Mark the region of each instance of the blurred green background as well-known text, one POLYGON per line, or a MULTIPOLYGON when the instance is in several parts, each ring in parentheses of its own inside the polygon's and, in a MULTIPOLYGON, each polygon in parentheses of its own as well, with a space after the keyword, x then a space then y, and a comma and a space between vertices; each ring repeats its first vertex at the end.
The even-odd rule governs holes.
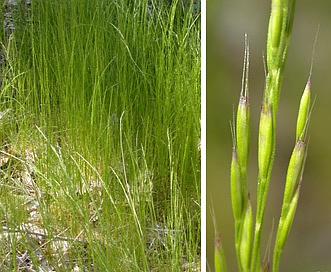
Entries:
MULTIPOLYGON (((320 28, 316 49, 312 80, 312 92, 316 100, 313 110, 309 133, 309 149, 297 212, 282 258, 280 271, 331 271, 331 120, 331 1, 319 0, 300 0, 297 4, 292 36, 281 94, 277 125, 277 140, 276 155, 268 199, 265 219, 263 244, 261 257, 272 255, 272 250, 268 254, 268 239, 271 233, 273 242, 279 217, 287 165, 294 144, 295 125, 300 98, 308 77, 315 36, 319 24, 320 28), (271 231, 274 223, 274 232, 271 231)), ((263 56, 265 49, 267 28, 271 1, 253 0, 208 0, 207 5, 207 255, 210 271, 213 271, 213 243, 214 233, 211 212, 212 204, 217 218, 217 224, 224 245, 229 271, 238 271, 234 250, 234 235, 229 182, 229 173, 232 143, 229 123, 232 119, 233 111, 237 106, 240 91, 244 49, 244 33, 248 34, 250 45, 250 99, 252 114, 252 139, 248 186, 254 208, 255 208, 257 172, 256 168, 257 154, 256 145, 259 114, 264 84, 263 56)))

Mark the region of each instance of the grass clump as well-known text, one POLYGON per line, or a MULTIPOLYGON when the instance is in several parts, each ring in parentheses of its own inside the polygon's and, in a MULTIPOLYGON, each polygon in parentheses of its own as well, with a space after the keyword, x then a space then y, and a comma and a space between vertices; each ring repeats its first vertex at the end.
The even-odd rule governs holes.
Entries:
POLYGON ((164 269, 192 271, 199 268, 200 234, 200 170, 198 144, 200 136, 200 32, 199 14, 193 11, 193 1, 184 7, 180 1, 115 1, 109 2, 94 0, 90 1, 31 1, 31 6, 24 6, 27 16, 24 22, 16 21, 17 26, 9 37, 4 31, 3 53, 6 57, 6 63, 2 70, 1 110, 4 114, 1 124, 2 157, 8 161, 1 166, 5 178, 1 190, 2 237, 7 241, 1 249, 2 268, 11 270, 29 266, 66 271, 74 269, 112 271, 146 271, 164 269))

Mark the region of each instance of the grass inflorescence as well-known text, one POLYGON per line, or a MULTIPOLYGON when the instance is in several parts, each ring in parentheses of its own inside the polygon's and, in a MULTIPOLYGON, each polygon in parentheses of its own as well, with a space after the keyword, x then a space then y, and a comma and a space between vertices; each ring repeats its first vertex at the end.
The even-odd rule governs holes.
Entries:
POLYGON ((20 3, 12 14, 15 27, 9 34, 4 29, 1 33, 3 38, 0 100, 1 120, 0 140, 2 144, 1 159, 1 210, 2 226, 0 256, 2 270, 13 270, 28 267, 69 271, 78 267, 84 270, 120 271, 181 270, 192 271, 199 266, 200 235, 200 152, 198 145, 200 134, 200 29, 199 14, 192 1, 61 1, 33 1, 28 5, 20 3))
MULTIPOLYGON (((271 267, 274 272, 279 271, 280 258, 292 224, 298 202, 307 150, 307 133, 310 116, 311 106, 310 100, 311 73, 301 99, 296 128, 296 142, 288 165, 282 207, 275 240, 272 260, 261 261, 261 237, 267 198, 275 154, 276 138, 276 122, 280 93, 294 17, 296 0, 273 0, 271 4, 271 11, 267 39, 266 71, 265 88, 261 108, 258 137, 258 160, 257 164, 258 172, 256 213, 254 224, 250 199, 246 186, 247 161, 249 156, 250 136, 250 114, 248 84, 249 56, 249 48, 247 38, 245 44, 245 52, 242 87, 237 112, 236 119, 232 128, 233 140, 231 171, 231 191, 232 205, 235 222, 235 246, 239 271, 270 271, 271 267)), ((215 267, 220 268, 216 271, 226 271, 226 265, 220 262, 225 260, 223 251, 219 248, 220 244, 218 235, 216 235, 215 252, 215 267)))

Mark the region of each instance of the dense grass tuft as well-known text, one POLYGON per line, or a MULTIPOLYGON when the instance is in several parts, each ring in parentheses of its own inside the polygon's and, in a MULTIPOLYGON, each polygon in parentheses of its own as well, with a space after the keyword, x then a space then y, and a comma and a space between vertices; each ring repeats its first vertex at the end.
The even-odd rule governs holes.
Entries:
POLYGON ((199 14, 193 10, 193 2, 184 7, 181 2, 143 1, 75 1, 32 1, 31 6, 22 5, 12 14, 15 30, 9 35, 2 29, 3 44, 2 57, 0 107, 2 115, 0 122, 1 163, 1 208, 2 228, 1 239, 5 241, 0 248, 1 268, 11 270, 30 265, 58 271, 69 271, 77 267, 87 270, 98 269, 102 271, 144 271, 165 269, 192 271, 199 267, 200 235, 200 153, 198 146, 200 135, 200 29, 199 14))

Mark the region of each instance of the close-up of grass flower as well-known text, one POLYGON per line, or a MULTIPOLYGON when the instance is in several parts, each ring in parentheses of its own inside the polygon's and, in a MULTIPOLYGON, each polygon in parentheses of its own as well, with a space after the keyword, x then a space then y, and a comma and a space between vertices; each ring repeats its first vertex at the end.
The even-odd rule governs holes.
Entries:
MULTIPOLYGON (((250 45, 249 36, 245 33, 245 44, 241 90, 239 96, 239 102, 231 124, 232 144, 232 156, 230 170, 231 203, 234 222, 234 240, 238 271, 279 271, 282 254, 294 220, 303 181, 303 174, 307 157, 308 139, 308 130, 310 122, 311 106, 311 70, 304 90, 298 91, 302 94, 297 113, 296 130, 294 127, 295 142, 288 163, 280 212, 279 220, 275 220, 276 234, 269 237, 275 239, 268 243, 267 257, 262 248, 262 241, 266 211, 268 206, 267 201, 270 190, 276 152, 278 127, 281 125, 277 121, 282 86, 291 38, 296 6, 296 0, 272 0, 267 33, 266 51, 264 60, 265 70, 265 78, 264 89, 260 111, 259 125, 257 131, 257 166, 256 198, 251 198, 248 183, 248 167, 253 164, 249 161, 252 138, 252 127, 251 113, 252 109, 251 91, 249 91, 250 79, 250 45)), ((216 272, 228 271, 226 258, 227 253, 222 244, 223 231, 215 226, 214 261, 214 267, 216 272)), ((219 214, 215 212, 213 216, 217 218, 219 214)), ((212 224, 217 224, 215 218, 212 224)))

